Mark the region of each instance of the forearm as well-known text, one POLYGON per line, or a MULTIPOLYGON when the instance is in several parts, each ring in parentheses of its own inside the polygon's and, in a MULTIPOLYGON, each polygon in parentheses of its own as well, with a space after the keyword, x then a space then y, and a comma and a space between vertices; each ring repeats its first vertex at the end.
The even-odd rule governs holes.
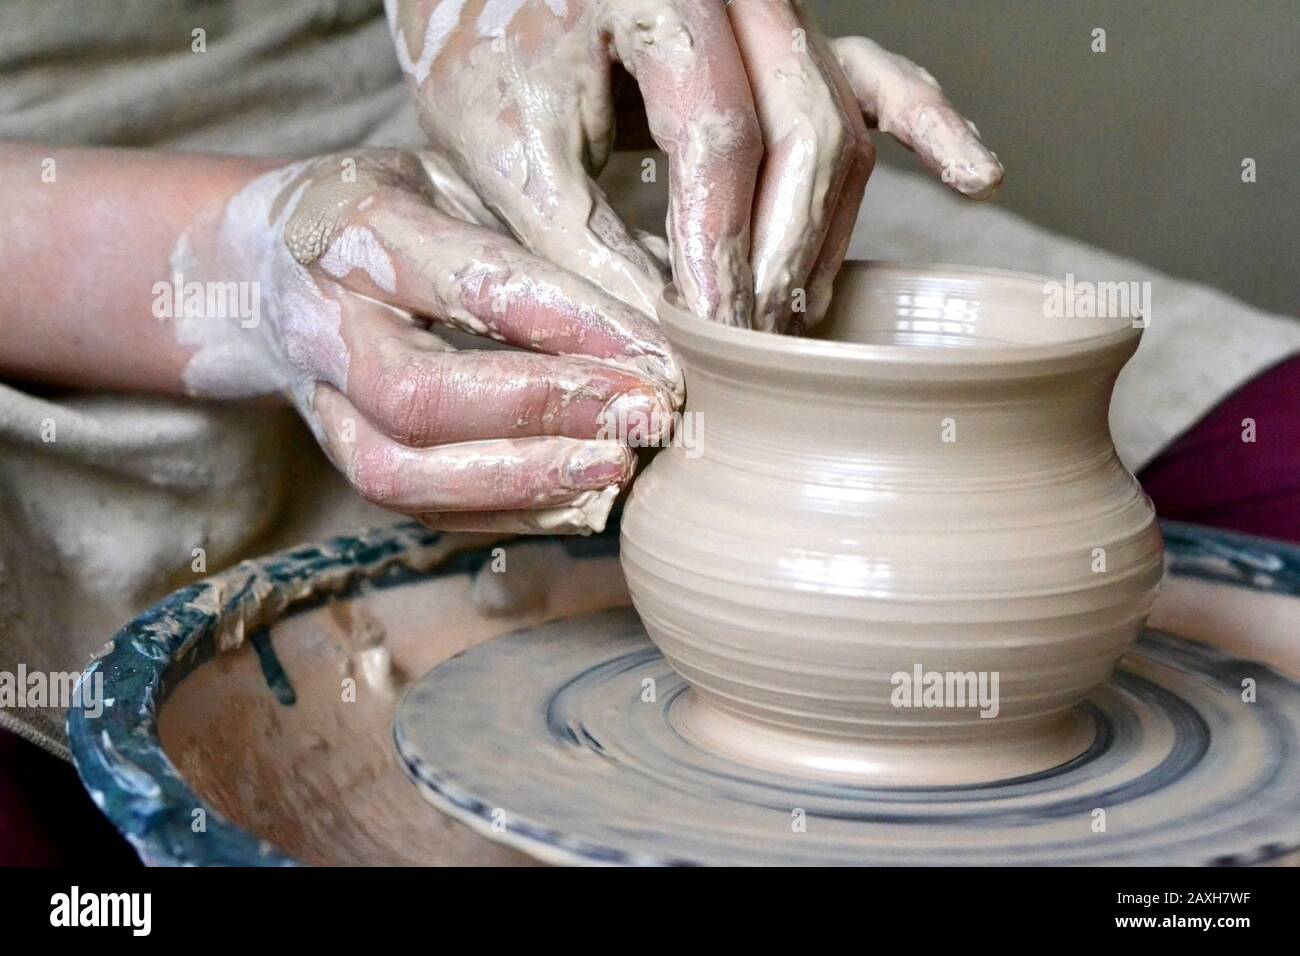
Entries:
POLYGON ((59 148, 9 143, 0 144, 0 182, 5 183, 5 200, 0 210, 0 377, 84 387, 116 388, 182 393, 182 373, 192 350, 178 341, 170 311, 157 307, 163 287, 173 288, 172 257, 179 237, 196 222, 218 218, 229 199, 268 165, 264 161, 106 149, 59 148))

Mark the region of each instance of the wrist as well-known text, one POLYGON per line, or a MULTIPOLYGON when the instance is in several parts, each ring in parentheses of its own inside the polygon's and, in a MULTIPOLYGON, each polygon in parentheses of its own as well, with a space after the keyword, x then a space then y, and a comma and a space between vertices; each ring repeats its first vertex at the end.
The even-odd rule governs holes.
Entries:
POLYGON ((7 276, 6 295, 0 303, 0 376, 73 386, 178 392, 187 351, 153 314, 156 282, 169 280, 173 247, 187 225, 217 209, 265 165, 254 161, 109 149, 57 148, 28 144, 0 144, 0 175, 6 183, 6 201, 0 228, 0 274, 7 276))

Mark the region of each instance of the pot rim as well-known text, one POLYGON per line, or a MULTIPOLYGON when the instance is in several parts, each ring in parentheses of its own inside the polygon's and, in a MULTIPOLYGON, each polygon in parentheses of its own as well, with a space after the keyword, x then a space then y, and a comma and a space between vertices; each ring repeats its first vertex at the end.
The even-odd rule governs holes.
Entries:
MULTIPOLYGON (((740 364, 785 371, 861 376, 869 370, 884 377, 985 378, 1017 378, 1114 364, 1116 370, 1135 350, 1145 327, 1128 318, 1102 319, 1117 326, 1110 331, 1049 343, 947 347, 932 345, 860 343, 782 335, 699 320, 681 306, 672 288, 661 297, 657 312, 668 339, 675 348, 740 364), (1118 353, 1123 356, 1112 362, 1109 357, 1118 353)), ((842 270, 958 280, 1001 279, 1039 287, 1060 279, 1026 272, 946 264, 865 260, 848 260, 842 270)))

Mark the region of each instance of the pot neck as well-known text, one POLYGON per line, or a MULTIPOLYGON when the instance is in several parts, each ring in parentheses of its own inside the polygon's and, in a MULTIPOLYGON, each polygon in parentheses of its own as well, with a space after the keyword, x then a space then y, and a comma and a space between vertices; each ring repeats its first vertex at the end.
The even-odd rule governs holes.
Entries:
POLYGON ((730 363, 712 364, 697 357, 687 359, 687 413, 694 416, 700 456, 715 463, 804 480, 936 481, 952 475, 993 480, 1016 473, 1048 476, 1114 457, 1107 416, 1117 369, 1093 369, 1055 377, 947 385, 898 381, 829 382, 749 377, 730 363))

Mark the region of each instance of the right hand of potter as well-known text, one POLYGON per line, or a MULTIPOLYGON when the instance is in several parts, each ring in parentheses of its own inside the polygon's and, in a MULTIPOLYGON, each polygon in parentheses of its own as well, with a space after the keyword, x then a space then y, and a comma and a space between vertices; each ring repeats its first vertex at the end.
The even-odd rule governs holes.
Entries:
POLYGON ((476 205, 474 195, 416 154, 387 150, 365 150, 301 162, 266 172, 233 197, 220 215, 193 225, 177 245, 172 270, 198 282, 250 281, 258 292, 256 321, 181 320, 179 336, 196 350, 185 371, 185 386, 194 394, 235 397, 278 391, 290 397, 331 459, 366 499, 443 529, 567 532, 600 529, 616 493, 632 476, 636 460, 617 430, 663 427, 683 395, 682 377, 656 322, 561 268, 523 249, 476 205), (515 350, 455 350, 428 328, 433 322, 515 345, 515 350))
POLYGON ((670 272, 688 310, 705 320, 777 331, 805 330, 824 316, 875 159, 868 126, 897 138, 957 192, 978 200, 993 195, 1003 169, 925 70, 863 37, 825 39, 802 0, 423 0, 390 0, 387 4, 398 60, 413 87, 420 120, 436 149, 525 246, 579 272, 614 296, 652 315, 670 272), (610 70, 617 61, 637 80, 651 137, 669 154, 669 246, 630 229, 617 217, 594 180, 612 148, 614 113, 610 70))
POLYGON ((702 318, 743 325, 753 306, 753 282, 749 264, 749 218, 762 144, 748 83, 721 0, 527 0, 468 5, 461 0, 394 0, 387 5, 398 58, 414 89, 420 120, 433 145, 527 248, 576 270, 614 296, 651 316, 669 279, 675 279, 688 307, 702 318), (629 228, 612 209, 593 179, 609 157, 613 131, 611 65, 617 60, 636 76, 645 100, 650 133, 669 154, 670 206, 669 245, 629 228))

